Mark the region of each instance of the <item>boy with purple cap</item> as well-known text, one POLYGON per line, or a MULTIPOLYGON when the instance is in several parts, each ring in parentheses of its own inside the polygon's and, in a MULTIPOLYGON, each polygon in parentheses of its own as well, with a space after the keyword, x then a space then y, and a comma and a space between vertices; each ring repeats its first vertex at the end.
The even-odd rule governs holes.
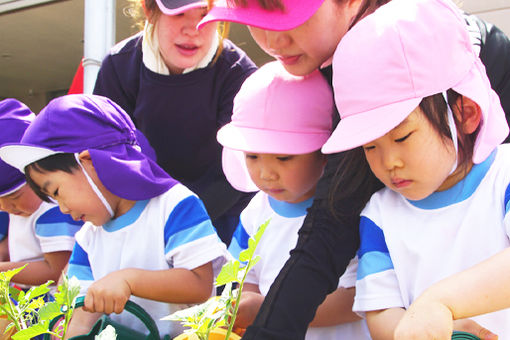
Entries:
MULTIPOLYGON (((392 0, 352 28, 341 41, 333 59, 334 70, 333 83, 336 104, 340 111, 341 121, 321 150, 326 153, 339 152, 353 149, 352 161, 369 168, 386 187, 375 193, 362 211, 360 225, 361 239, 354 311, 365 314, 372 336, 378 339, 394 339, 395 327, 406 311, 422 292, 437 281, 470 267, 510 247, 509 201, 510 183, 510 145, 501 145, 509 131, 498 95, 492 90, 483 65, 473 49, 462 14, 450 0, 392 0)), ((510 339, 510 308, 452 324, 444 339, 451 337, 452 329, 465 330, 475 322, 498 335, 500 339, 510 339)), ((485 294, 465 291, 460 299, 480 304, 469 295, 482 296, 493 294, 508 296, 508 287, 499 286, 499 291, 487 290, 489 286, 478 286, 485 294)), ((349 190, 357 190, 354 180, 349 190)), ((429 317, 429 310, 418 316, 429 317)), ((463 318, 474 315, 458 314, 463 318)))
MULTIPOLYGON (((0 223, 5 231, 6 241, 9 245, 9 262, 0 262, 0 271, 4 271, 28 264, 26 268, 14 277, 12 281, 23 286, 38 285, 50 280, 57 282, 70 256, 75 242, 74 235, 80 229, 82 222, 72 220, 70 216, 62 214, 55 204, 48 202, 43 202, 31 189, 26 183, 25 178, 22 172, 0 160, 0 209, 3 213, 0 217, 0 223)), ((16 143, 20 141, 24 133, 35 117, 28 107, 15 99, 6 99, 0 102, 0 145, 8 143, 16 143)))
MULTIPOLYGON (((176 335, 182 330, 179 324, 158 320, 188 304, 205 301, 213 292, 213 274, 223 265, 226 248, 219 239, 200 199, 184 186, 169 176, 152 159, 141 152, 134 125, 127 114, 111 100, 101 96, 69 95, 52 100, 37 116, 19 143, 3 146, 0 150, 0 157, 10 164, 25 172, 27 179, 37 193, 44 199, 55 199, 62 211, 71 215, 73 219, 86 222, 76 237, 76 244, 69 262, 68 275, 78 277, 86 294, 84 310, 77 310, 72 320, 69 336, 87 333, 99 314, 87 313, 121 313, 127 300, 131 299, 140 305, 155 319, 162 334, 176 335)), ((110 316, 124 325, 144 331, 143 326, 136 324, 134 316, 125 313, 110 316)))
MULTIPOLYGON (((248 246, 248 240, 266 220, 271 219, 256 251, 262 257, 248 274, 236 321, 238 327, 245 328, 252 323, 271 285, 288 258, 298 239, 298 231, 312 202, 317 182, 322 174, 326 160, 320 149, 331 133, 331 117, 333 113, 333 100, 330 87, 318 71, 306 77, 294 76, 286 72, 279 62, 271 62, 262 67, 247 79, 234 99, 234 110, 231 122, 219 130, 217 137, 223 147, 223 167, 227 178, 236 189, 244 191, 260 190, 241 214, 240 221, 228 250, 236 257, 248 246)), ((315 318, 307 332, 306 339, 369 339, 368 331, 364 322, 352 312, 356 266, 358 261, 353 259, 335 291, 329 295, 319 308, 315 318)))

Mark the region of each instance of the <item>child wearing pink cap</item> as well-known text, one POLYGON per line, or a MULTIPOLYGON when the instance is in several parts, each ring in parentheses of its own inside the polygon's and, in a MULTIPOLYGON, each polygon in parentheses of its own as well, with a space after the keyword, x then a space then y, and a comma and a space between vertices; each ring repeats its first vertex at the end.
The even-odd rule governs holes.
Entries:
POLYGON ((131 0, 130 13, 138 13, 145 25, 142 31, 117 44, 103 60, 94 89, 94 94, 105 96, 116 102, 130 115, 137 127, 147 138, 157 155, 157 163, 169 174, 192 190, 202 199, 222 240, 228 242, 238 222, 239 214, 252 196, 233 189, 224 177, 221 167, 221 147, 215 139, 218 129, 230 121, 233 99, 245 79, 256 70, 256 66, 244 52, 225 37, 226 31, 217 29, 224 26, 213 23, 205 25, 199 30, 195 27, 207 12, 207 2, 203 0, 131 0))
MULTIPOLYGON (((349 157, 370 170, 386 187, 374 194, 361 213, 359 262, 353 310, 365 316, 373 338, 393 340, 395 327, 414 300, 427 288, 438 281, 474 265, 510 247, 510 230, 508 222, 510 179, 510 145, 500 145, 508 134, 509 129, 497 94, 492 90, 483 65, 472 47, 462 14, 450 0, 393 0, 360 22, 347 33, 340 43, 333 59, 334 70, 333 83, 336 104, 339 109, 341 120, 322 150, 325 154, 353 149, 349 157)), ((475 329, 472 320, 503 339, 510 338, 510 308, 454 323, 453 330, 475 329)), ((357 190, 354 182, 348 190, 357 190)), ((466 292, 465 299, 471 300, 470 293, 466 292)))
MULTIPOLYGON (((331 134, 331 116, 333 112, 333 100, 330 87, 318 70, 305 77, 290 75, 279 62, 271 62, 262 67, 247 79, 234 99, 234 110, 231 122, 218 131, 217 139, 223 146, 223 168, 227 178, 235 188, 244 191, 260 190, 241 214, 240 222, 228 249, 236 258, 248 245, 248 240, 266 220, 270 222, 256 250, 261 259, 248 274, 241 302, 237 322, 238 327, 245 328, 252 323, 271 285, 297 242, 299 229, 313 200, 317 182, 322 174, 326 159, 319 149, 331 134)), ((364 322, 351 311, 352 306, 357 260, 353 258, 337 288, 320 307, 306 335, 306 339, 369 339, 368 331, 364 322)))
MULTIPOLYGON (((346 191, 344 185, 332 185, 333 178, 340 172, 360 179, 358 166, 344 161, 344 153, 330 155, 323 176, 318 184, 314 202, 304 222, 298 245, 270 291, 254 324, 246 332, 244 339, 281 339, 295 340, 303 337, 307 325, 313 317, 315 309, 329 292, 336 287, 338 280, 358 246, 359 238, 357 231, 360 212, 363 206, 363 196, 370 195, 382 186, 369 171, 362 180, 364 187, 355 192, 346 191), (336 214, 330 213, 332 204, 336 214)), ((306 1, 286 0, 209 0, 214 6, 198 26, 213 21, 232 21, 247 25, 254 39, 264 51, 279 60, 291 74, 306 74, 320 67, 323 74, 330 79, 332 67, 328 65, 339 42, 347 31, 361 19, 389 0, 310 0, 306 1)), ((497 28, 471 15, 465 15, 473 43, 478 49, 481 58, 487 67, 487 71, 493 87, 501 97, 502 103, 510 116, 510 40, 497 28)), ((347 185, 352 180, 346 179, 347 185)))

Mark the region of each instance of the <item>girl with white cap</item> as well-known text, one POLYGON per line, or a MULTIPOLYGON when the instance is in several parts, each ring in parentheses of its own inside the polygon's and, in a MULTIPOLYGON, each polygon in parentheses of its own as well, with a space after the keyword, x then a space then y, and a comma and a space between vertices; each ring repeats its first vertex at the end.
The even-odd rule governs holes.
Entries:
POLYGON ((221 168, 221 147, 214 138, 218 129, 230 121, 233 99, 243 81, 257 68, 244 52, 224 37, 227 31, 218 32, 216 23, 205 25, 199 30, 195 27, 207 12, 207 3, 203 0, 132 0, 133 10, 145 14, 145 28, 139 33, 117 44, 103 60, 93 93, 106 96, 121 106, 130 116, 138 128, 146 136, 157 155, 157 162, 165 171, 188 187, 202 199, 221 238, 227 243, 237 223, 239 215, 251 196, 233 189, 223 175, 221 168))
MULTIPOLYGON (((38 114, 19 142, 5 145, 0 148, 0 158, 25 173, 28 182, 42 199, 57 201, 62 212, 71 215, 74 220, 86 222, 76 236, 76 243, 69 262, 68 276, 78 278, 85 296, 84 309, 75 310, 68 336, 87 333, 100 314, 120 313, 129 298, 144 308, 156 322, 161 333, 175 336, 183 330, 180 325, 159 319, 191 303, 203 302, 213 294, 213 274, 224 264, 225 246, 219 239, 199 198, 161 169, 152 159, 141 151, 137 131, 129 117, 121 108, 108 98, 91 95, 68 95, 53 100, 38 114)), ((127 327, 142 331, 147 330, 129 313, 109 316, 127 327)))
MULTIPOLYGON (((361 212, 359 262, 353 310, 365 315, 373 339, 393 339, 395 327, 413 301, 429 286, 442 279, 472 266, 510 247, 510 234, 508 220, 508 193, 510 186, 510 149, 508 145, 499 145, 507 136, 509 129, 497 94, 492 90, 483 65, 472 47, 461 12, 448 0, 392 0, 352 28, 341 41, 333 59, 333 84, 336 104, 339 109, 341 120, 322 150, 325 154, 353 149, 350 158, 361 160, 386 187, 374 194, 361 212)), ((472 318, 476 322, 504 339, 510 338, 510 309, 472 318)), ((463 322, 453 328, 466 327, 463 322)))
MULTIPOLYGON (((271 285, 297 242, 299 229, 313 200, 316 186, 325 166, 326 159, 319 149, 331 134, 331 117, 333 113, 333 101, 331 89, 318 70, 305 77, 290 75, 279 62, 272 62, 263 66, 247 79, 234 99, 234 110, 231 122, 219 130, 217 137, 223 147, 223 168, 227 178, 235 188, 244 191, 260 190, 241 214, 240 222, 228 249, 236 258, 248 245, 248 240, 266 220, 270 221, 256 250, 261 259, 248 274, 240 304, 236 327, 245 328, 252 323, 271 285)), ((306 335, 306 339, 369 339, 368 330, 365 323, 351 311, 352 307, 357 259, 352 259, 347 271, 341 278, 337 288, 320 307, 306 335)))

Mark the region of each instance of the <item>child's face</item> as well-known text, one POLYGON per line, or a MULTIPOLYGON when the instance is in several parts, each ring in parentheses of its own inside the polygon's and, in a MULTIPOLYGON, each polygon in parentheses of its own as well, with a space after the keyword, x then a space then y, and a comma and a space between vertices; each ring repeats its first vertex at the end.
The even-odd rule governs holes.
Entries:
POLYGON ((6 196, 0 197, 0 210, 4 211, 10 214, 22 216, 27 217, 33 214, 39 207, 42 201, 33 191, 28 185, 24 185, 18 190, 6 196))
POLYGON ((445 190, 457 183, 462 178, 461 171, 456 171, 450 177, 449 174, 455 162, 455 152, 452 141, 443 139, 427 119, 422 110, 418 107, 399 125, 388 133, 370 143, 363 145, 364 152, 371 169, 378 179, 391 189, 411 200, 419 200, 425 198, 436 191, 445 190))
MULTIPOLYGON (((49 172, 39 172, 35 170, 30 170, 30 176, 34 183, 40 187, 42 192, 57 201, 60 209, 65 214, 70 214, 75 221, 87 221, 92 222, 95 226, 100 226, 110 220, 111 218, 107 210, 88 182, 82 170, 77 168, 71 174, 60 170, 49 172)), ((106 190, 99 181, 95 172, 89 172, 90 176, 101 191, 105 194, 106 190)), ((105 195, 107 199, 111 197, 105 195)))
POLYGON ((172 73, 179 74, 185 69, 195 66, 205 57, 211 46, 216 29, 216 23, 211 23, 207 24, 199 30, 196 29, 197 24, 207 14, 207 8, 199 8, 191 9, 181 14, 171 16, 162 14, 157 18, 155 33, 158 36, 160 53, 165 63, 172 73))
POLYGON ((259 46, 267 53, 280 61, 288 72, 295 75, 306 75, 317 69, 332 57, 337 45, 348 30, 352 19, 357 13, 359 0, 342 1, 334 0, 326 0, 311 18, 301 25, 291 30, 285 31, 271 31, 249 26, 250 33, 259 46))
POLYGON ((308 154, 292 155, 264 154, 260 153, 245 153, 247 167, 252 180, 258 188, 277 200, 292 203, 296 203, 304 201, 312 197, 314 194, 317 183, 322 174, 326 160, 325 156, 318 152, 313 152, 308 154))

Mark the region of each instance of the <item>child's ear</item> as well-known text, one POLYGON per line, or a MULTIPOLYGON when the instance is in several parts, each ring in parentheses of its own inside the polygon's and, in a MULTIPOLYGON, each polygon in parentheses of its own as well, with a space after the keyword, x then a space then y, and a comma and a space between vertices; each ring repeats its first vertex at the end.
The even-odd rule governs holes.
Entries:
POLYGON ((79 160, 83 163, 90 162, 92 162, 90 154, 88 150, 83 150, 85 151, 80 152, 78 156, 79 160))
POLYGON ((460 127, 465 134, 470 134, 476 131, 476 130, 480 124, 482 117, 482 112, 480 106, 475 102, 469 98, 465 96, 460 96, 457 100, 455 107, 457 109, 455 113, 457 118, 460 122, 460 127))

